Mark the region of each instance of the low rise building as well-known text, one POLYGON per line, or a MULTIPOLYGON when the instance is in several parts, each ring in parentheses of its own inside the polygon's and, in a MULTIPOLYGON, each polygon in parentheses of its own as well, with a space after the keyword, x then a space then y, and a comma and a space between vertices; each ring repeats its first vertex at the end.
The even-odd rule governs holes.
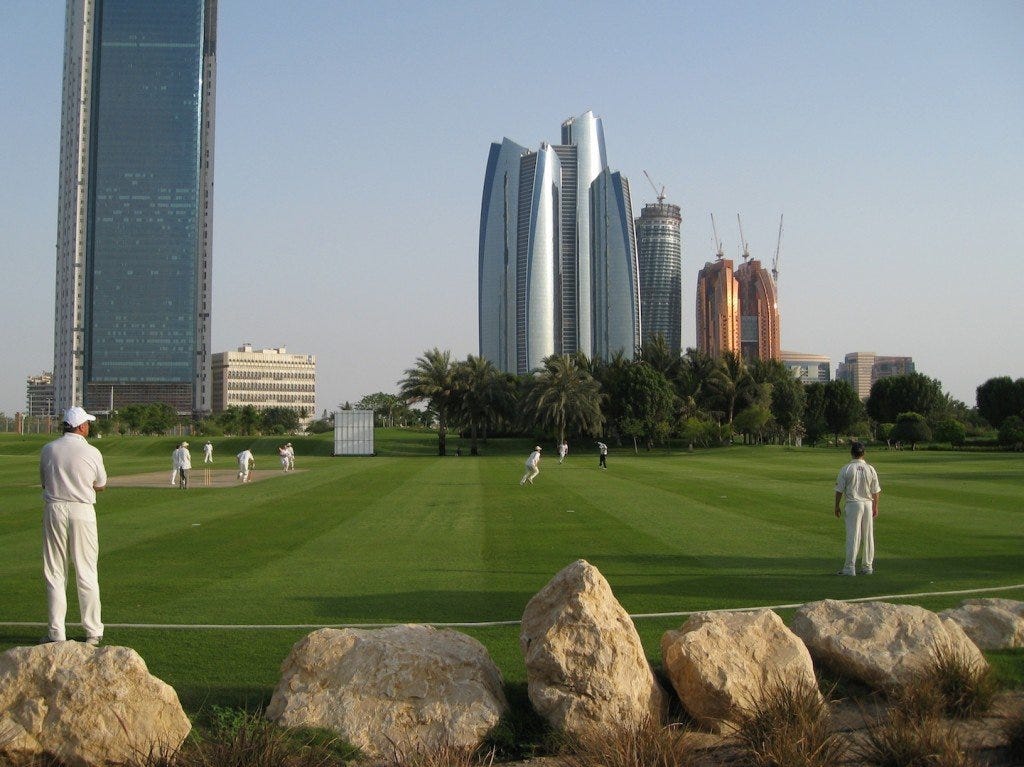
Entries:
POLYGON ((53 376, 51 372, 44 372, 36 376, 28 376, 26 384, 26 406, 25 415, 31 417, 48 417, 54 415, 54 389, 53 376))
POLYGON ((781 362, 793 372, 795 378, 804 384, 817 383, 828 383, 831 379, 831 361, 828 356, 781 351, 781 362))
POLYGON ((217 353, 212 356, 212 409, 215 414, 234 406, 252 405, 258 409, 285 408, 296 410, 303 421, 311 419, 316 414, 316 355, 288 353, 286 348, 254 349, 251 344, 244 344, 236 350, 217 353))

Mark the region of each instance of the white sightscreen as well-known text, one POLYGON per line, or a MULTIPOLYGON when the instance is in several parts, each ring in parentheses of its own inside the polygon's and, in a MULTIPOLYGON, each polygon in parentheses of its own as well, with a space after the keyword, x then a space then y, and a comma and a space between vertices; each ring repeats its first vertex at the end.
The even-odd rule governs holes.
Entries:
POLYGON ((344 410, 334 413, 334 455, 374 455, 374 415, 372 410, 344 410))

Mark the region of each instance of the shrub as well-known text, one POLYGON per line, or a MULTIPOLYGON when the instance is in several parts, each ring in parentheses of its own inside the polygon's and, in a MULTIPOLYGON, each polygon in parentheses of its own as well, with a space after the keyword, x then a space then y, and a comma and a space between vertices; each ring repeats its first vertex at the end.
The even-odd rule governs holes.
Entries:
POLYGON ((911 683, 903 686, 892 696, 898 701, 903 709, 923 717, 941 717, 968 718, 980 716, 991 708, 997 691, 997 686, 991 669, 986 665, 980 665, 964 653, 949 646, 940 645, 934 649, 932 660, 918 671, 911 683))
POLYGON ((1024 764, 1024 712, 1018 712, 1017 714, 1008 718, 1005 722, 1003 728, 1003 733, 1007 742, 1007 749, 1008 755, 1014 763, 1024 764))
POLYGON ((912 712, 895 710, 868 728, 865 739, 854 750, 857 757, 873 767, 977 767, 977 763, 965 753, 955 732, 949 725, 930 717, 921 718, 912 712))
POLYGON ((566 743, 557 758, 557 763, 563 767, 640 767, 691 767, 696 764, 696 751, 686 740, 686 730, 678 725, 662 727, 651 721, 635 728, 623 727, 573 739, 566 743))
POLYGON ((739 713, 737 720, 737 735, 751 764, 761 767, 829 767, 838 763, 846 749, 846 742, 841 736, 831 730, 828 703, 822 697, 816 687, 805 683, 794 684, 778 679, 767 682, 750 708, 739 713))

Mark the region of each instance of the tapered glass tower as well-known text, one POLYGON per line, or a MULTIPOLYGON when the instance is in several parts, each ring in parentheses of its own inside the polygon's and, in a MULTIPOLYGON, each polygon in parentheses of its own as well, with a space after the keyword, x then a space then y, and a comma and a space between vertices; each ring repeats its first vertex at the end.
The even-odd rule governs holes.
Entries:
POLYGON ((627 180, 608 169, 601 120, 590 112, 562 123, 562 145, 544 144, 535 152, 509 140, 492 144, 485 177, 481 210, 479 252, 479 325, 480 353, 503 371, 522 374, 539 366, 546 355, 576 353, 609 357, 619 350, 632 357, 639 340, 640 316, 635 235, 627 180))
POLYGON ((210 300, 216 26, 216 0, 67 0, 59 186, 54 384, 56 412, 75 403, 100 412, 132 403, 165 402, 181 413, 210 411, 210 300))

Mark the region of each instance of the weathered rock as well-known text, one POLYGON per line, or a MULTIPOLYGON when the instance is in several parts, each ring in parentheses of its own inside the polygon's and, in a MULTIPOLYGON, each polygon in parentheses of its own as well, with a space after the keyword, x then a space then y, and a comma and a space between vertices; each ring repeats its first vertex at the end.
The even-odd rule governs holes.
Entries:
POLYGON ((932 659, 937 648, 951 651, 980 666, 988 665, 979 649, 953 621, 943 620, 936 614, 921 607, 880 602, 846 603, 833 600, 825 600, 798 607, 791 628, 805 643, 813 659, 844 675, 883 690, 910 682, 918 670, 932 659))
POLYGON ((404 625, 372 630, 344 629, 319 629, 296 643, 282 666, 282 674, 266 712, 268 718, 284 726, 306 726, 330 729, 371 756, 399 757, 442 747, 475 748, 507 709, 500 672, 481 643, 464 634, 421 625, 404 625))
POLYGON ((1004 599, 970 599, 962 602, 959 607, 939 612, 940 617, 955 621, 979 648, 986 650, 1006 649, 1024 647, 1024 602, 1004 599))
POLYGON ((522 620, 520 643, 526 665, 529 697, 536 711, 556 728, 575 735, 585 735, 615 727, 634 727, 649 721, 660 723, 666 704, 666 696, 656 680, 631 619, 615 598, 607 581, 596 568, 582 559, 561 570, 527 605, 522 620))
POLYGON ((49 753, 71 767, 83 767, 140 762, 152 754, 168 755, 178 749, 192 728, 173 688, 150 674, 143 659, 131 648, 112 646, 98 648, 70 641, 12 649, 0 654, 0 753, 16 759, 49 753))
POLYGON ((693 615, 676 631, 668 631, 662 637, 661 646, 663 665, 684 707, 702 725, 722 732, 740 711, 750 709, 768 685, 783 684, 794 687, 803 686, 817 694, 817 683, 810 654, 801 640, 787 628, 780 617, 769 609, 751 612, 706 612, 693 615))

